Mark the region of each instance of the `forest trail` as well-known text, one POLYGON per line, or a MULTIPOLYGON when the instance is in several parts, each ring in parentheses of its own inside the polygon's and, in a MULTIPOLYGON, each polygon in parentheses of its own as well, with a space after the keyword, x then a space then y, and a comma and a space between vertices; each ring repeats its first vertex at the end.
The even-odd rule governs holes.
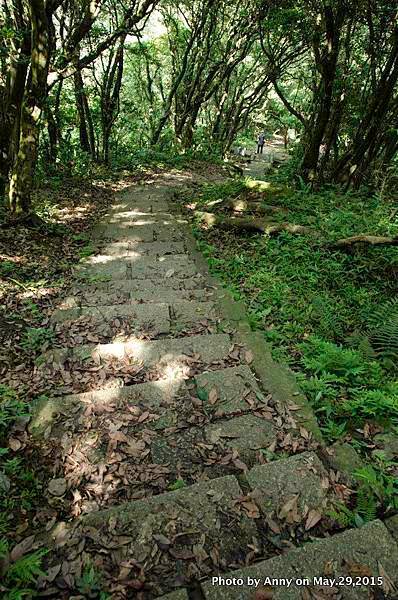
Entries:
POLYGON ((278 135, 274 135, 272 138, 267 140, 263 149, 263 153, 257 153, 254 146, 252 150, 252 160, 244 165, 243 170, 243 175, 259 181, 267 181, 268 173, 272 168, 273 164, 284 162, 289 159, 289 155, 285 149, 282 136, 278 135))
MULTIPOLYGON (((375 520, 362 528, 330 533, 327 513, 334 501, 344 501, 344 479, 323 459, 326 455, 315 421, 289 372, 273 362, 260 334, 252 333, 240 306, 210 278, 185 220, 173 202, 174 190, 190 182, 188 177, 170 174, 155 177, 153 181, 123 190, 104 221, 94 229, 94 237, 101 242, 101 253, 90 258, 77 270, 75 288, 53 318, 64 335, 65 347, 46 353, 36 375, 58 382, 57 396, 40 401, 31 425, 54 463, 54 477, 48 490, 64 508, 65 521, 56 523, 50 533, 50 568, 62 563, 62 570, 51 586, 61 581, 58 598, 69 598, 88 559, 101 574, 112 599, 164 597, 170 600, 204 599, 209 600, 269 598, 285 600, 303 598, 301 587, 275 587, 273 592, 248 587, 216 585, 211 578, 218 575, 245 578, 322 576, 345 573, 380 574, 380 568, 393 579, 398 572, 396 545, 384 523, 375 520)), ((364 589, 346 587, 339 598, 363 598, 364 589)))

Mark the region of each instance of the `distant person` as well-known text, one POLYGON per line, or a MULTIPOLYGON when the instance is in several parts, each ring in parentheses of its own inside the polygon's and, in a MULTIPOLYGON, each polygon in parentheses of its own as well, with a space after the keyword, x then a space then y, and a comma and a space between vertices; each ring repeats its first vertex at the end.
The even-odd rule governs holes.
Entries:
POLYGON ((263 153, 263 149, 265 142, 265 137, 264 133, 260 133, 257 140, 257 153, 263 153))

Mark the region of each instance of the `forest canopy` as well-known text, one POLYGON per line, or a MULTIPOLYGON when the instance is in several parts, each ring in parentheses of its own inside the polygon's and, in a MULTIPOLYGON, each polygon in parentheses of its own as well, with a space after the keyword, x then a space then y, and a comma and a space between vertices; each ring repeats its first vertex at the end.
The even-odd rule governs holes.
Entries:
POLYGON ((393 168, 398 146, 398 32, 396 3, 371 0, 242 1, 208 0, 136 0, 125 3, 114 0, 93 1, 57 0, 3 0, 0 9, 0 191, 14 217, 25 218, 32 214, 31 193, 38 174, 59 169, 85 169, 88 162, 128 166, 137 154, 156 151, 172 154, 193 153, 223 157, 238 143, 251 144, 259 128, 270 135, 277 129, 283 132, 294 128, 300 141, 294 149, 294 172, 306 181, 316 183, 338 183, 355 187, 374 182, 393 168))

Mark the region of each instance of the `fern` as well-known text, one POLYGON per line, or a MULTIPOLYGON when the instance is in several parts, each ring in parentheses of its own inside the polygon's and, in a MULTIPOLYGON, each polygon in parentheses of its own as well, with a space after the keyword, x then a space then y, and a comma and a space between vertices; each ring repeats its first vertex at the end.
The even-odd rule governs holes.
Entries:
POLYGON ((398 358, 398 298, 394 298, 380 306, 369 319, 369 324, 366 332, 370 343, 375 352, 380 355, 392 358, 398 358))
POLYGON ((335 521, 340 527, 345 528, 349 527, 355 524, 355 516, 353 512, 346 506, 342 503, 336 503, 335 508, 328 511, 328 516, 335 521))
POLYGON ((360 516, 363 520, 366 523, 376 519, 377 513, 377 503, 376 499, 374 495, 369 493, 367 486, 359 487, 357 494, 356 507, 356 511, 360 516))
POLYGON ((35 582, 38 576, 45 576, 45 574, 41 568, 42 558, 48 551, 44 549, 40 549, 19 559, 8 567, 6 574, 6 581, 11 584, 22 585, 35 582))

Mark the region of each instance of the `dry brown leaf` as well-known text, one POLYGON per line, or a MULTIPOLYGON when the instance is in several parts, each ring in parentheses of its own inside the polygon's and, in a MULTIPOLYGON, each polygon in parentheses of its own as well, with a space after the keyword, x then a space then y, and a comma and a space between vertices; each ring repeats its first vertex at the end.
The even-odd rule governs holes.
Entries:
POLYGON ((14 562, 21 558, 26 552, 30 551, 34 543, 35 538, 34 534, 26 538, 16 545, 12 550, 10 554, 10 559, 14 562))
POLYGON ((213 405, 217 402, 218 398, 218 393, 216 388, 212 388, 209 393, 208 398, 208 400, 211 405, 213 405))
POLYGON ((253 352, 250 350, 249 350, 245 352, 245 360, 247 364, 251 364, 254 358, 253 352))
POLYGON ((285 518, 290 512, 295 511, 297 510, 298 496, 299 498, 298 494, 291 498, 286 502, 285 503, 280 510, 279 514, 280 518, 285 518))
POLYGON ((322 518, 322 514, 318 511, 314 509, 311 509, 308 514, 305 525, 305 529, 308 530, 314 527, 322 518))

